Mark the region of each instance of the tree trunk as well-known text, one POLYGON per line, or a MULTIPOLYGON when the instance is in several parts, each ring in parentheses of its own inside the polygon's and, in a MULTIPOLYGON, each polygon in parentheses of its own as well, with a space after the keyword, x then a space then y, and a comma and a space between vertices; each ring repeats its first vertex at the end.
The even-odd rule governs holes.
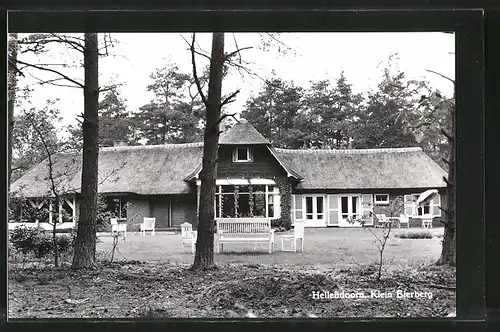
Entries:
POLYGON ((204 136, 204 143, 202 169, 200 173, 201 186, 200 191, 200 200, 198 230, 195 258, 191 270, 203 270, 216 268, 214 261, 214 232, 215 228, 214 211, 215 188, 216 182, 218 152, 219 128, 219 124, 221 113, 221 91, 223 71, 224 55, 224 33, 213 33, 212 48, 208 93, 206 109, 206 126, 204 136))
MULTIPOLYGON (((56 234, 58 218, 55 221, 53 217, 52 216, 53 227, 52 232, 53 230, 53 242, 54 266, 57 268, 59 265, 59 254, 57 246, 57 239, 56 234)), ((59 199, 60 198, 56 197, 56 206, 57 210, 59 206, 59 199)))
POLYGON ((17 43, 18 35, 17 33, 12 33, 8 35, 12 38, 9 44, 8 56, 12 63, 12 65, 9 61, 8 74, 8 192, 10 192, 10 187, 12 171, 12 157, 13 141, 14 119, 14 111, 16 95, 17 81, 17 75, 15 67, 14 67, 17 60, 17 51, 18 47, 17 43))
POLYGON ((84 118, 82 127, 83 137, 83 156, 81 190, 81 195, 82 201, 80 207, 75 247, 72 268, 76 269, 83 268, 95 268, 96 236, 96 228, 98 176, 98 140, 99 136, 98 119, 98 97, 99 93, 98 80, 98 38, 97 33, 85 33, 84 68, 85 73, 84 96, 84 118))
POLYGON ((447 196, 447 206, 444 212, 445 212, 446 220, 444 226, 444 232, 442 250, 441 256, 437 263, 439 265, 448 265, 455 266, 456 262, 456 234, 455 197, 455 128, 454 130, 455 122, 455 107, 451 107, 451 135, 452 139, 449 140, 450 146, 450 156, 448 162, 448 179, 446 192, 447 196))

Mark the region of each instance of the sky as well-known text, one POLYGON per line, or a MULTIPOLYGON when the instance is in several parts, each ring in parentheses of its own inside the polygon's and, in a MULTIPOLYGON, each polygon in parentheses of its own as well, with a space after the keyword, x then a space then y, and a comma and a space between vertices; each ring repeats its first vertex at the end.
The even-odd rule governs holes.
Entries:
MULTIPOLYGON (((258 94, 264 79, 275 75, 285 80, 291 80, 297 85, 307 88, 311 82, 325 79, 335 81, 342 71, 352 85, 354 92, 365 92, 377 86, 390 55, 397 54, 395 65, 410 79, 427 80, 433 87, 450 96, 453 92, 453 85, 447 80, 425 70, 433 70, 453 79, 455 78, 455 35, 436 32, 413 33, 281 33, 277 36, 282 44, 275 42, 268 48, 262 47, 262 38, 269 40, 268 34, 246 33, 225 33, 226 52, 231 52, 239 48, 253 47, 241 51, 242 60, 255 75, 242 74, 232 68, 223 85, 223 94, 229 94, 240 88, 239 96, 225 109, 230 113, 240 113, 249 97, 258 94)), ((151 83, 150 74, 157 68, 163 67, 167 58, 177 64, 180 70, 186 73, 192 73, 191 57, 186 40, 190 41, 191 34, 167 33, 119 33, 111 35, 114 40, 114 47, 110 49, 111 56, 99 58, 99 82, 101 86, 118 83, 121 96, 125 99, 128 110, 133 111, 152 100, 153 95, 145 89, 151 83)), ((63 119, 59 126, 76 123, 76 115, 83 113, 83 91, 79 88, 57 87, 49 85, 39 85, 33 76, 43 79, 55 78, 51 74, 31 68, 25 78, 20 77, 20 86, 29 85, 34 89, 29 100, 23 103, 18 110, 31 107, 43 107, 48 99, 58 99, 55 105, 60 109, 63 119)), ((47 53, 38 57, 20 54, 18 60, 40 63, 75 63, 75 68, 51 67, 83 82, 83 68, 79 67, 83 60, 82 56, 76 52, 69 51, 60 45, 49 49, 47 53)), ((195 34, 200 50, 210 53, 211 34, 195 34)), ((208 60, 202 56, 196 56, 198 68, 208 64, 208 60)))

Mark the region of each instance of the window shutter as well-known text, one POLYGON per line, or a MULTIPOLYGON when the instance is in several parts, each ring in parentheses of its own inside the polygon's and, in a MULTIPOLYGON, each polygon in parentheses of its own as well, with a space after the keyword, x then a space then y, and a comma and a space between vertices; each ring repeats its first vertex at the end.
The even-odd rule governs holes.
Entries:
POLYGON ((275 218, 280 218, 281 216, 281 210, 280 199, 280 195, 275 193, 274 196, 274 204, 275 218))
POLYGON ((414 210, 415 204, 413 200, 413 196, 411 195, 404 195, 404 207, 405 205, 404 213, 408 216, 414 216, 415 214, 415 208, 414 210))
POLYGON ((373 225, 373 195, 371 194, 362 194, 362 202, 361 200, 362 208, 362 213, 363 217, 367 216, 367 218, 362 218, 365 220, 365 224, 368 225, 373 225))
POLYGON ((441 207, 440 209, 441 203, 440 194, 438 194, 432 199, 431 204, 432 213, 434 217, 441 217, 441 207))
POLYGON ((304 213, 303 200, 303 196, 301 195, 294 195, 293 200, 294 205, 294 209, 293 220, 304 220, 304 213))
POLYGON ((337 193, 332 195, 327 195, 327 214, 328 212, 327 219, 327 224, 330 225, 338 225, 339 221, 339 214, 338 197, 337 193))

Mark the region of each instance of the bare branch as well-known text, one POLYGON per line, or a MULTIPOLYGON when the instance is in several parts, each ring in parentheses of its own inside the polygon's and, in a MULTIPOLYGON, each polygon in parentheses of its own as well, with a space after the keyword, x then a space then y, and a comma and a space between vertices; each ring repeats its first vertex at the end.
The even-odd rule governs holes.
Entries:
POLYGON ((450 78, 440 73, 433 71, 434 70, 425 69, 426 71, 437 75, 453 83, 454 87, 455 85, 455 80, 453 80, 450 78))
POLYGON ((446 130, 442 129, 441 128, 441 132, 450 142, 453 141, 453 136, 449 134, 446 130))
POLYGON ((9 58, 8 62, 9 66, 15 70, 18 74, 24 77, 26 76, 22 73, 22 72, 10 58, 9 58))
POLYGON ((448 187, 453 186, 453 183, 448 180, 447 177, 444 176, 442 177, 444 181, 447 185, 448 187))
POLYGON ((84 85, 81 83, 75 80, 70 78, 67 76, 63 74, 58 71, 48 68, 43 67, 25 62, 20 60, 16 60, 16 62, 21 64, 41 70, 50 72, 54 73, 71 82, 77 85, 82 88, 84 88, 84 85))
MULTIPOLYGON (((233 32, 232 37, 233 35, 233 39, 235 43, 236 49, 240 49, 239 48, 235 34, 233 32)), ((242 61, 241 53, 238 53, 239 59, 240 64, 242 61)))
POLYGON ((207 108, 209 104, 207 99, 203 92, 200 81, 198 77, 196 68, 195 51, 194 47, 195 43, 195 33, 193 33, 192 42, 190 46, 191 53, 192 57, 191 58, 192 62, 193 76, 199 93, 202 100, 207 108))
POLYGON ((223 106, 232 102, 234 102, 234 99, 236 95, 241 91, 238 89, 226 98, 221 102, 220 108, 221 110, 223 106))
POLYGON ((233 56, 237 54, 239 54, 240 56, 240 62, 242 61, 240 53, 242 51, 247 49, 251 49, 254 47, 243 47, 245 48, 238 49, 230 53, 225 56, 225 60, 227 60, 233 56))

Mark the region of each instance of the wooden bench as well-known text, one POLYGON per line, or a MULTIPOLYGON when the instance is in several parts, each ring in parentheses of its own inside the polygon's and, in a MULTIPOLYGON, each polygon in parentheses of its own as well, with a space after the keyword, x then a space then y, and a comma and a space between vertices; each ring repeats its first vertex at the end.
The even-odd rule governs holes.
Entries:
POLYGON ((235 218, 233 219, 217 219, 216 222, 217 227, 216 246, 216 252, 219 253, 223 248, 223 244, 228 243, 263 243, 268 245, 270 255, 274 249, 274 231, 271 227, 271 223, 270 219, 258 218, 235 218))

